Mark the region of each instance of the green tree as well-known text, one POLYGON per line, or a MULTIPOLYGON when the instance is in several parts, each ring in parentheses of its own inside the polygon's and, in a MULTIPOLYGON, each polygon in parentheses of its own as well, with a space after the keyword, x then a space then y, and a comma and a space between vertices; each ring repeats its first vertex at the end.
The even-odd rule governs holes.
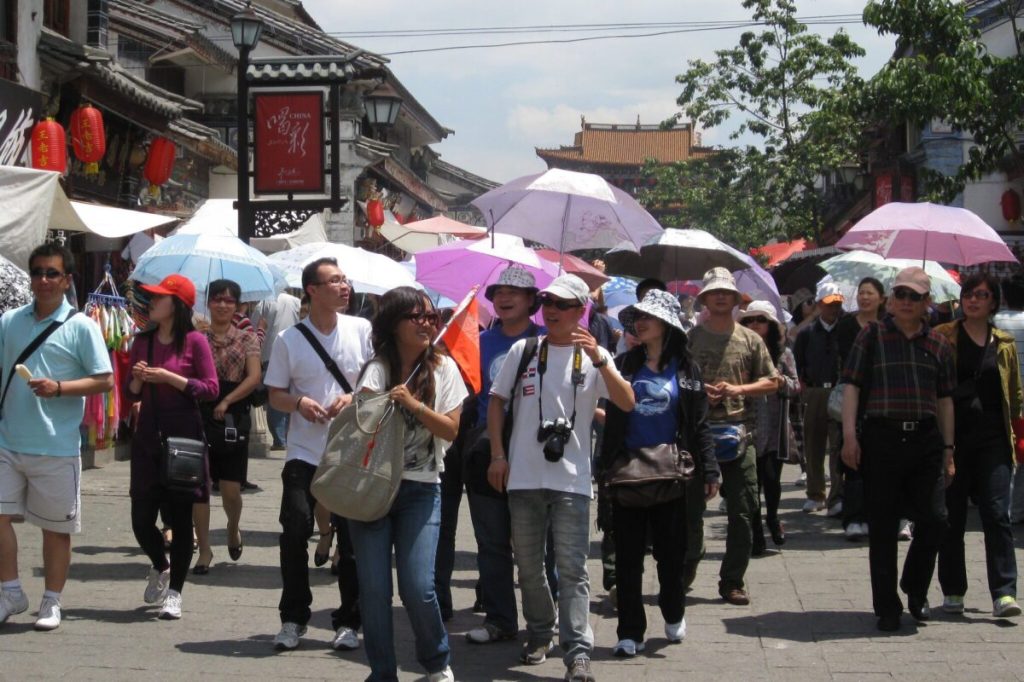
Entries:
MULTIPOLYGON (((791 0, 743 0, 743 5, 764 29, 742 33, 737 47, 716 51, 714 61, 690 60, 687 71, 675 79, 684 87, 677 100, 683 115, 707 128, 718 127, 734 116, 740 121, 732 136, 733 140, 750 133, 760 139, 758 144, 735 150, 736 162, 728 164, 735 172, 740 191, 728 186, 721 191, 769 206, 774 218, 751 228, 762 230, 763 237, 780 232, 790 237, 818 235, 823 227, 824 199, 814 187, 822 174, 851 160, 859 140, 850 108, 825 106, 838 91, 859 80, 851 60, 865 53, 842 29, 827 39, 808 31, 807 26, 796 19, 797 5, 791 0)), ((758 214, 761 208, 751 208, 750 214, 758 214)), ((699 208, 688 203, 688 211, 699 208)), ((722 205, 723 197, 712 200, 722 205)))
POLYGON ((965 184, 991 172, 1013 166, 1024 167, 1020 138, 1024 123, 1024 55, 1018 21, 1024 3, 1019 0, 1003 0, 993 9, 1010 22, 1016 49, 1010 56, 993 56, 984 45, 977 19, 967 14, 968 3, 951 0, 872 0, 865 8, 864 21, 880 32, 897 36, 897 56, 888 63, 849 101, 857 103, 860 115, 877 123, 900 125, 909 121, 921 126, 933 119, 940 119, 972 136, 975 144, 955 175, 945 176, 926 168, 920 170, 925 192, 932 199, 949 202, 963 189, 965 184))

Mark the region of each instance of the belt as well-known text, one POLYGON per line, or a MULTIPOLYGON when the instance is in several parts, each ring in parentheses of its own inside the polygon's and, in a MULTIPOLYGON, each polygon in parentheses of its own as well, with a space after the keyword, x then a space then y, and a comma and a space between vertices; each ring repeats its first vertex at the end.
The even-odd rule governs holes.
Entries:
POLYGON ((916 432, 928 430, 936 426, 936 420, 933 416, 919 420, 904 420, 882 417, 869 417, 867 421, 880 424, 891 429, 906 432, 916 432))
POLYGON ((829 389, 833 388, 837 384, 829 382, 819 384, 805 384, 809 388, 818 388, 829 389))

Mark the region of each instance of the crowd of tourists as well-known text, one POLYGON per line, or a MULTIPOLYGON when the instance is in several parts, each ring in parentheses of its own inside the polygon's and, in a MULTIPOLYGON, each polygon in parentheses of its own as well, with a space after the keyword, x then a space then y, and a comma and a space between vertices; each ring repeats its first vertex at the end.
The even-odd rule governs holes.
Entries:
MULTIPOLYGON (((480 335, 481 390, 472 395, 456 363, 435 340, 444 318, 423 292, 402 286, 381 296, 371 320, 349 314, 353 288, 335 261, 324 257, 304 267, 301 301, 284 293, 243 316, 238 284, 220 279, 205 288, 209 320, 195 328, 196 287, 180 274, 147 286, 149 328, 134 339, 124 390, 139 406, 131 448, 131 526, 151 566, 142 597, 167 621, 182 618, 185 579, 210 571, 210 493, 216 484, 226 518, 228 556, 239 562, 245 546, 242 513, 252 406, 265 400, 273 447, 284 449, 280 514, 280 629, 272 644, 281 651, 299 647, 311 616, 309 540, 316 539, 315 565, 333 562, 341 604, 332 612, 334 650, 365 648, 371 680, 398 679, 392 615, 392 567, 415 640, 415 656, 431 681, 455 680, 446 621, 452 617, 451 580, 459 506, 465 492, 477 547, 477 601, 484 620, 465 635, 476 646, 524 637, 518 660, 530 666, 544 663, 558 642, 569 682, 592 682, 591 582, 587 567, 596 486, 604 585, 618 613, 616 657, 631 658, 644 651, 649 632, 641 580, 647 553, 654 555, 664 640, 679 644, 687 635, 686 595, 704 559, 705 506, 719 495, 729 521, 717 592, 728 605, 751 604, 745 576, 752 559, 788 539, 779 508, 785 463, 800 464, 807 495, 802 512, 838 518, 851 542, 867 538, 873 606, 880 631, 898 630, 904 605, 919 622, 932 617, 927 595, 936 564, 945 612, 963 612, 967 587, 964 540, 968 498, 977 504, 984 533, 988 584, 995 617, 1019 616, 1011 519, 1024 518, 1024 484, 1013 488, 1015 461, 1024 454, 1024 424, 1018 351, 1024 351, 1024 281, 979 274, 965 277, 956 314, 933 311, 930 277, 916 266, 900 271, 889 291, 875 278, 859 282, 856 313, 845 313, 843 292, 827 281, 790 312, 741 294, 729 270, 714 267, 704 275, 693 317, 657 279, 640 282, 637 302, 618 311, 619 333, 582 279, 568 273, 539 289, 529 271, 511 265, 484 292, 494 309, 494 324, 480 335), (404 426, 402 479, 388 513, 371 522, 340 518, 318 504, 310 486, 327 449, 330 425, 361 393, 388 393, 404 426), (177 441, 205 443, 202 474, 192 487, 168 484, 168 451, 177 441), (898 581, 897 545, 901 538, 911 543, 898 581)), ((0 317, 0 623, 29 609, 18 574, 16 518, 42 528, 45 589, 34 626, 41 631, 60 627, 72 534, 81 531, 79 433, 86 395, 110 391, 114 375, 99 330, 64 298, 75 266, 68 250, 50 243, 34 250, 29 263, 34 301, 0 317)))

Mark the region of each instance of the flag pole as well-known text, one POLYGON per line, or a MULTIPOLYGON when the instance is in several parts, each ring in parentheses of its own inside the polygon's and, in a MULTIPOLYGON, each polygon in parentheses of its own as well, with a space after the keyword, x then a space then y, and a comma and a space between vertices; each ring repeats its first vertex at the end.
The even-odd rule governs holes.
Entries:
MULTIPOLYGON (((458 305, 449 320, 432 341, 431 346, 435 345, 444 337, 452 323, 458 316, 464 312, 480 289, 480 285, 474 285, 458 305)), ((422 365, 422 360, 416 364, 409 376, 403 383, 407 386, 415 376, 422 365)))

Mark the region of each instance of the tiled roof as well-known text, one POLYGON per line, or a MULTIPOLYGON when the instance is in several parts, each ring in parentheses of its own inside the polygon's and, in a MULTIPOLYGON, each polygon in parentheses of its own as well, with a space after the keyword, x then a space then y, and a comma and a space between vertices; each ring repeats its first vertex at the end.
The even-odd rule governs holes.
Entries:
POLYGON ((187 47, 207 63, 220 64, 232 68, 237 60, 236 56, 202 34, 204 26, 198 23, 189 22, 180 17, 159 11, 152 6, 138 0, 112 0, 110 7, 111 26, 120 34, 127 35, 144 40, 158 38, 162 53, 172 51, 172 47, 187 47), (169 38, 172 42, 168 45, 169 38))
POLYGON ((282 82, 315 78, 342 81, 348 81, 360 75, 362 71, 356 59, 356 54, 344 55, 302 56, 253 60, 246 72, 247 79, 252 82, 282 82))
POLYGON ((576 134, 573 146, 563 146, 557 149, 536 149, 536 153, 543 159, 552 161, 563 160, 597 164, 630 165, 641 165, 648 159, 653 159, 661 163, 671 163, 705 155, 710 150, 694 145, 692 127, 687 123, 665 130, 658 125, 623 124, 593 124, 584 122, 582 131, 576 134))

